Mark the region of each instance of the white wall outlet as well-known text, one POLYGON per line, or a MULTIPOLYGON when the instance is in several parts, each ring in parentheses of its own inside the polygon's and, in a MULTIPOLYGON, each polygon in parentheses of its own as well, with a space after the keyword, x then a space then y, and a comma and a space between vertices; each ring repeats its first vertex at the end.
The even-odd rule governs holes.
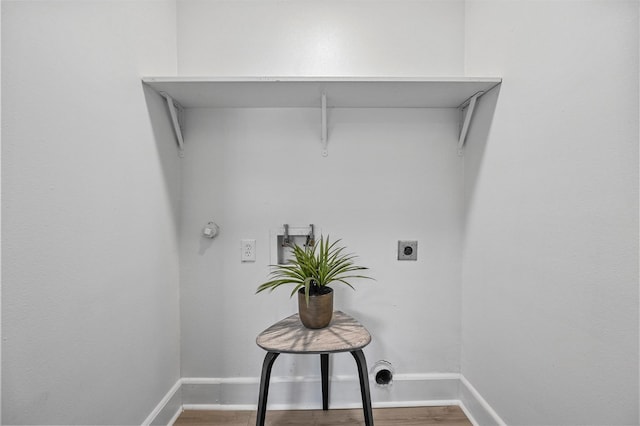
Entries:
POLYGON ((241 262, 256 262, 256 239, 241 239, 241 262))

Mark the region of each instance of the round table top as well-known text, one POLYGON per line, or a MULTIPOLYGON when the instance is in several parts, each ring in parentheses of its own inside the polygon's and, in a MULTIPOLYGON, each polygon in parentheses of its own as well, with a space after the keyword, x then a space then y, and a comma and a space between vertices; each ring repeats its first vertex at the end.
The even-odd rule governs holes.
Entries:
POLYGON ((270 352, 287 353, 314 354, 331 353, 353 351, 363 348, 370 343, 371 337, 367 329, 352 317, 340 311, 334 311, 330 325, 321 329, 308 329, 301 322, 298 314, 292 315, 276 323, 262 332, 256 339, 257 345, 270 352))

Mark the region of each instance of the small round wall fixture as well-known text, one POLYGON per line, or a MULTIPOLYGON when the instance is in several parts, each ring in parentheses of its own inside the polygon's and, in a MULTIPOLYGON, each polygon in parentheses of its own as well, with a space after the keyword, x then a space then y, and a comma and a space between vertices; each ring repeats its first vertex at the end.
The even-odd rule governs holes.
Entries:
POLYGON ((211 221, 207 223, 203 229, 203 237, 207 238, 212 239, 219 233, 219 229, 218 225, 211 221))
POLYGON ((372 370, 372 374, 375 380, 376 386, 385 387, 392 385, 394 371, 393 367, 389 361, 383 360, 379 360, 373 365, 372 370))

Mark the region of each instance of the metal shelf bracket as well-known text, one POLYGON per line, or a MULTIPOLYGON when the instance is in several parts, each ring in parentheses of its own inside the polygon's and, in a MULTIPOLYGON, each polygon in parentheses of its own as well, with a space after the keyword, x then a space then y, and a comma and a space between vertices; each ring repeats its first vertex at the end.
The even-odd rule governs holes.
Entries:
POLYGON ((478 98, 484 94, 484 91, 479 91, 472 96, 458 107, 461 112, 464 116, 458 142, 458 155, 462 155, 469 127, 475 108, 478 98))
POLYGON ((328 156, 328 149, 327 126, 327 107, 326 94, 322 92, 321 101, 321 132, 322 154, 323 158, 328 156))
POLYGON ((180 117, 183 110, 183 107, 168 94, 165 92, 160 92, 160 95, 164 97, 167 103, 173 126, 174 131, 178 145, 179 149, 179 154, 182 158, 184 154, 184 141, 181 127, 180 122, 180 117))

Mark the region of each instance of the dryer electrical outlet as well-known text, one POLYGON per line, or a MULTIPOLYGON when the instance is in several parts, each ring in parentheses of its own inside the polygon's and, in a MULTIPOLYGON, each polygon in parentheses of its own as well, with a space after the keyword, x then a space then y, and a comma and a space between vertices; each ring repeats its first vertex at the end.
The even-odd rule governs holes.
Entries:
POLYGON ((414 241, 400 240, 398 243, 398 260, 417 260, 417 252, 418 242, 414 241))

